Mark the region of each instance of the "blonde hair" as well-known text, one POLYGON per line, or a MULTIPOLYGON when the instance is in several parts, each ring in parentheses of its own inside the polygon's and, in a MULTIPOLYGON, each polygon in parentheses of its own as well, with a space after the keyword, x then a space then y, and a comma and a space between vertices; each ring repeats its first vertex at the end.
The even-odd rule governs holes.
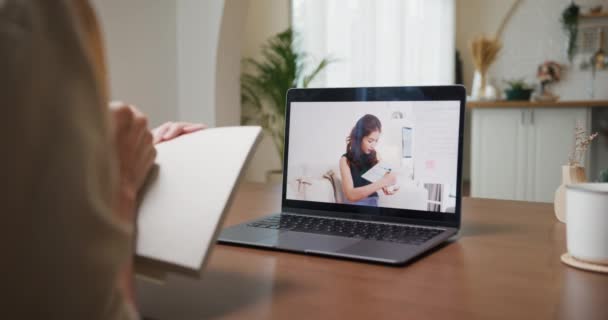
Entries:
POLYGON ((109 95, 107 79, 107 69, 105 57, 105 49, 101 29, 95 12, 88 0, 72 0, 73 5, 76 17, 85 33, 85 37, 87 53, 91 60, 94 70, 96 79, 104 99, 104 102, 108 100, 109 95))

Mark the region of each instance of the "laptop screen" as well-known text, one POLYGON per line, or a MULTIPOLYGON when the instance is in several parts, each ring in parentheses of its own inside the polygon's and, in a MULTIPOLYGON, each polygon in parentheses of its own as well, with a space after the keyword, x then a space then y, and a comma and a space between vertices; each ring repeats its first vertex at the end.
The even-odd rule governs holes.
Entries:
POLYGON ((415 100, 411 101, 290 101, 288 116, 288 148, 286 152, 286 176, 284 190, 285 199, 300 202, 329 204, 331 208, 347 207, 356 212, 404 214, 408 212, 427 213, 434 216, 454 215, 459 204, 460 188, 459 154, 461 110, 461 100, 415 100))

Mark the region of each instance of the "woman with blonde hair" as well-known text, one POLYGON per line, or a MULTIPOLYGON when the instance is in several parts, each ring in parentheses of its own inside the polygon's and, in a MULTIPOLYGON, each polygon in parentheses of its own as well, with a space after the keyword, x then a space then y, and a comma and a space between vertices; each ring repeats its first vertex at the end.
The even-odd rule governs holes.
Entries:
POLYGON ((157 154, 153 145, 181 134, 201 129, 202 125, 169 122, 151 133, 148 129, 146 117, 130 104, 114 103, 108 108, 108 89, 102 38, 94 11, 87 0, 0 0, 0 93, 4 122, 0 136, 3 155, 0 159, 0 210, 3 214, 3 231, 0 239, 3 261, 0 265, 0 274, 4 275, 3 288, 3 305, 0 318, 41 319, 136 319, 137 315, 134 301, 132 264, 135 228, 136 198, 157 154))

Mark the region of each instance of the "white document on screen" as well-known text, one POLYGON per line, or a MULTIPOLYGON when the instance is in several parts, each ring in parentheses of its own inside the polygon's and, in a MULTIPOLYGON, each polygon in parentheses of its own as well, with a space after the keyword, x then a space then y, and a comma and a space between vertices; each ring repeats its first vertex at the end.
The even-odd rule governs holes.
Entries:
POLYGON ((395 169, 388 163, 383 161, 379 161, 378 163, 362 175, 362 178, 373 183, 379 180, 385 175, 395 169))

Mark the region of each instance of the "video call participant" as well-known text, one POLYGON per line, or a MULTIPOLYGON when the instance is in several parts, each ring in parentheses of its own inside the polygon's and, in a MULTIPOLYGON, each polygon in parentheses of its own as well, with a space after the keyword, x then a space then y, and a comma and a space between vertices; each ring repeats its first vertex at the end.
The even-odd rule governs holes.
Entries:
POLYGON ((357 121, 346 140, 347 144, 346 149, 346 153, 341 156, 340 161, 340 169, 343 192, 346 199, 345 203, 350 204, 370 206, 378 206, 378 191, 382 191, 386 195, 392 195, 398 190, 389 190, 389 187, 396 184, 396 177, 395 173, 389 173, 380 179, 373 183, 364 179, 362 175, 379 162, 379 157, 375 149, 381 134, 382 125, 379 119, 375 115, 367 114, 357 121))

